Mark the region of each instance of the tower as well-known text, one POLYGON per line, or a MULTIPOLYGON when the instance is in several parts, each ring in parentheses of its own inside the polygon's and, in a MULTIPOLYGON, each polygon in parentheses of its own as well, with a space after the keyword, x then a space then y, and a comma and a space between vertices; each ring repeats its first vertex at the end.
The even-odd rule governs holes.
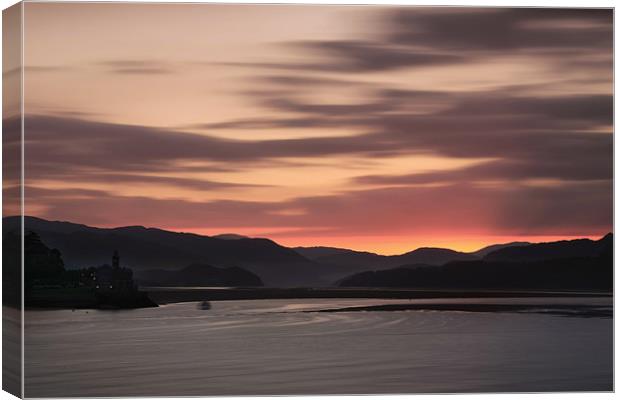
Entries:
POLYGON ((112 259, 112 265, 115 269, 120 267, 120 258, 117 250, 114 250, 113 256, 112 259))

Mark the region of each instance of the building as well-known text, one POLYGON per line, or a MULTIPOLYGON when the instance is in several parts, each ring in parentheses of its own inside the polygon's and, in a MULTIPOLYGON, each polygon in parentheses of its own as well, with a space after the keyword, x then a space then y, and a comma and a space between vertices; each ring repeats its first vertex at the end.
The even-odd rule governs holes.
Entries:
POLYGON ((133 279, 133 274, 131 269, 121 267, 119 254, 117 250, 115 250, 112 257, 112 265, 106 264, 96 268, 89 269, 88 274, 91 279, 92 279, 91 284, 98 292, 119 292, 132 291, 136 289, 133 279))

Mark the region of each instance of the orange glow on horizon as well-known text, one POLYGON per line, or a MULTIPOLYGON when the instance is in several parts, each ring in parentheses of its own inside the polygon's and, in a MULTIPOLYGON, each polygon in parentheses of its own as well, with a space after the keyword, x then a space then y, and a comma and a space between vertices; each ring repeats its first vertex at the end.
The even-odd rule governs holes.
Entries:
POLYGON ((535 243, 580 239, 585 238, 595 240, 600 239, 604 234, 599 235, 561 236, 550 236, 480 237, 435 239, 416 238, 408 241, 402 238, 369 237, 355 238, 349 241, 345 238, 308 238, 308 240, 296 238, 279 238, 274 241, 286 247, 310 247, 315 246, 338 247, 359 251, 366 251, 384 255, 396 255, 406 253, 422 247, 431 247, 444 248, 462 252, 473 252, 491 245, 521 241, 535 243))
POLYGON ((397 255, 409 252, 419 248, 426 247, 444 248, 462 252, 473 252, 491 245, 515 242, 522 242, 539 243, 566 240, 585 239, 598 240, 609 232, 579 235, 520 235, 448 236, 435 237, 427 236, 420 236, 408 237, 404 235, 396 236, 342 236, 316 235, 294 235, 303 230, 289 227, 279 227, 277 228, 242 228, 220 229, 166 228, 166 230, 177 232, 193 233, 208 236, 214 236, 222 234, 236 234, 256 238, 268 238, 285 247, 313 247, 317 246, 332 247, 371 252, 383 255, 397 255))

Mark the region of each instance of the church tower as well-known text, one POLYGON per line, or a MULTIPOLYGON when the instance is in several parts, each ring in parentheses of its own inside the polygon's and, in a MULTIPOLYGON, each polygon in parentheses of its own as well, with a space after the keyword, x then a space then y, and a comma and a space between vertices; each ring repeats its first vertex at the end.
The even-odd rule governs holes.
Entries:
POLYGON ((120 267, 120 258, 117 250, 114 250, 113 256, 112 259, 112 267, 116 269, 120 267))

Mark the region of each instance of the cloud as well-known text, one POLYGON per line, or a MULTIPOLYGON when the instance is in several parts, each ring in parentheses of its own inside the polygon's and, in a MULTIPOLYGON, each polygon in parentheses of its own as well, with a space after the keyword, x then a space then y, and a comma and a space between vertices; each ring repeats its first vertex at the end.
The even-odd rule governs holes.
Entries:
POLYGON ((303 47, 307 51, 324 55, 337 61, 314 64, 314 70, 341 71, 372 72, 389 70, 407 67, 411 68, 416 67, 460 63, 466 61, 466 58, 460 55, 434 52, 430 50, 416 49, 408 47, 401 47, 382 43, 354 40, 346 41, 309 41, 295 43, 299 47, 303 47))
POLYGON ((468 100, 453 108, 450 112, 463 115, 479 114, 483 112, 493 115, 513 115, 537 117, 541 119, 546 118, 550 120, 549 122, 542 121, 545 124, 556 124, 568 120, 572 123, 581 121, 587 124, 598 124, 602 126, 608 126, 612 125, 613 109, 613 97, 609 95, 594 94, 548 97, 512 96, 508 93, 499 92, 494 95, 485 93, 470 96, 468 100))
MULTIPOLYGON (((351 137, 337 137, 273 140, 238 141, 155 128, 40 116, 26 116, 28 165, 26 172, 30 185, 40 179, 115 181, 130 184, 170 185, 211 190, 227 184, 181 178, 186 169, 178 166, 182 160, 213 161, 216 166, 244 163, 258 167, 262 161, 301 157, 319 159, 328 155, 360 155, 373 159, 398 154, 433 154, 469 158, 491 158, 488 162, 457 170, 395 175, 362 176, 340 194, 300 198, 280 202, 222 201, 199 202, 119 196, 101 191, 76 190, 50 191, 27 191, 30 203, 45 206, 45 216, 95 224, 144 223, 165 227, 198 228, 208 226, 245 227, 249 226, 296 227, 302 231, 310 229, 333 235, 362 234, 427 234, 432 231, 471 232, 486 230, 506 234, 580 234, 610 230, 612 189, 612 138, 611 134, 567 129, 563 118, 546 116, 556 114, 557 103, 545 107, 545 102, 528 107, 505 101, 506 111, 515 109, 515 115, 492 118, 476 110, 488 107, 466 97, 435 115, 413 116, 405 114, 370 116, 366 123, 374 132, 351 137), (552 184, 541 187, 527 182, 535 179, 552 180, 552 184), (350 189, 360 184, 379 186, 368 190, 350 189), (530 125, 531 113, 542 114, 542 118, 530 125), (291 214, 283 211, 292 209, 304 211, 291 214), (490 187, 476 183, 495 182, 490 187), (159 173, 178 177, 153 176, 159 173), (109 209, 119 210, 111 216, 109 209)), ((597 126, 601 120, 595 109, 594 115, 577 112, 579 124, 597 126)), ((307 111, 312 119, 332 114, 333 110, 318 108, 307 111)), ((399 92, 400 99, 408 101, 407 93, 399 92)), ((491 114, 502 114, 503 108, 491 114)))
MULTIPOLYGON (((521 175, 575 180, 587 170, 591 179, 608 179, 612 156, 612 95, 591 95, 544 97, 513 95, 514 88, 484 92, 456 93, 424 92, 401 90, 385 90, 376 92, 374 101, 361 104, 309 104, 280 96, 259 101, 277 111, 295 113, 296 117, 254 119, 231 121, 207 125, 210 129, 247 129, 337 127, 357 130, 365 133, 347 138, 302 139, 306 156, 321 156, 321 151, 327 154, 364 153, 370 156, 401 154, 431 154, 462 158, 489 158, 505 160, 498 172, 521 171, 521 175), (426 112, 415 113, 421 103, 426 112)), ((292 141, 280 141, 282 154, 302 156, 302 153, 287 153, 294 148, 292 141)))
POLYGON ((272 158, 316 156, 328 154, 338 154, 374 151, 373 144, 364 142, 363 138, 351 140, 345 137, 310 138, 306 139, 244 141, 223 139, 217 137, 143 126, 106 123, 77 119, 46 116, 26 116, 27 139, 26 148, 33 162, 48 161, 67 165, 115 169, 128 171, 149 169, 156 170, 165 170, 170 162, 185 161, 217 161, 221 162, 254 161, 272 158))
MULTIPOLYGON (((334 235, 422 235, 445 232, 455 235, 490 232, 507 235, 529 234, 578 235, 589 233, 599 234, 611 228, 612 202, 611 166, 612 162, 612 138, 611 134, 564 130, 564 125, 544 118, 535 129, 527 123, 520 127, 519 119, 501 128, 478 130, 487 121, 484 114, 478 115, 475 129, 463 122, 461 113, 472 112, 455 106, 454 120, 444 125, 436 123, 450 115, 447 110, 434 117, 434 125, 425 116, 416 124, 413 116, 372 116, 374 132, 351 137, 308 138, 284 140, 238 141, 155 128, 41 116, 26 116, 27 138, 27 205, 42 210, 38 216, 101 225, 148 224, 154 226, 186 229, 224 226, 229 230, 246 227, 294 228, 300 231, 334 235), (140 183, 158 187, 170 185, 213 191, 226 183, 186 179, 181 161, 212 161, 215 168, 240 163, 260 168, 261 162, 296 157, 320 159, 328 155, 359 155, 374 159, 391 155, 416 153, 472 158, 489 157, 491 161, 454 171, 361 177, 337 194, 301 197, 283 201, 195 201, 118 195, 101 190, 80 189, 56 190, 35 187, 38 179, 80 182, 87 178, 94 182, 118 182, 123 185, 140 183), (555 183, 543 186, 527 184, 531 179, 552 179, 555 183), (500 182, 493 185, 476 184, 486 181, 500 182), (360 184, 377 186, 362 190, 360 184), (300 210, 294 214, 285 210, 300 210)), ((332 110, 314 109, 308 113, 317 119, 332 110)), ((586 121, 597 126, 599 117, 582 117, 586 121)), ((530 113, 517 108, 525 120, 531 119, 530 113)), ((402 99, 408 100, 406 93, 400 93, 402 99)), ((501 121, 492 119, 490 126, 501 121)))
POLYGON ((37 190, 28 188, 27 192, 47 207, 41 216, 109 226, 114 225, 148 224, 153 226, 186 229, 212 227, 225 227, 233 230, 248 227, 269 227, 273 229, 295 227, 302 233, 312 232, 334 236, 395 235, 431 235, 440 233, 459 234, 491 231, 499 235, 539 234, 568 235, 581 235, 587 232, 598 234, 610 229, 612 211, 611 192, 607 184, 598 183, 576 184, 554 187, 475 187, 462 182, 441 187, 395 188, 349 191, 338 195, 306 197, 279 202, 237 201, 221 201, 194 202, 177 199, 158 199, 134 196, 118 196, 101 192, 37 190), (303 211, 298 213, 282 212, 291 209, 303 211))
MULTIPOLYGON (((358 135, 269 140, 235 140, 152 127, 105 123, 66 117, 26 116, 27 149, 30 158, 29 177, 49 176, 56 171, 90 171, 94 180, 97 174, 122 172, 133 178, 155 181, 145 176, 160 172, 168 175, 190 171, 178 166, 188 162, 204 163, 203 172, 215 172, 261 162, 290 158, 310 159, 331 156, 386 157, 421 154, 473 159, 486 158, 504 160, 498 170, 508 175, 516 171, 525 176, 564 179, 576 179, 586 171, 591 179, 608 179, 612 156, 612 97, 605 95, 557 96, 552 98, 511 96, 509 92, 497 91, 466 93, 449 93, 397 90, 378 90, 363 104, 313 104, 285 97, 267 97, 261 101, 284 117, 230 121, 203 125, 210 129, 326 128, 335 127, 358 131, 358 135), (426 111, 416 114, 419 105, 426 111), (570 164, 579 165, 581 169, 571 168, 570 164)), ((178 179, 177 185, 194 185, 178 179)), ((19 121, 7 120, 8 127, 19 121)), ((196 188, 208 183, 196 183, 196 188)), ((202 170, 195 166, 193 172, 202 170)))
MULTIPOLYGON (((202 228, 206 226, 290 228, 335 235, 461 233, 582 235, 610 230, 612 217, 613 110, 611 90, 612 10, 453 8, 417 8, 377 13, 382 29, 357 40, 301 41, 281 44, 308 57, 294 62, 228 63, 260 69, 243 94, 265 112, 265 116, 192 124, 207 133, 193 134, 182 130, 101 122, 67 116, 27 115, 26 122, 27 171, 32 201, 46 208, 43 215, 93 224, 148 224, 164 227, 202 228), (311 162, 329 157, 354 157, 371 162, 392 157, 421 155, 463 159, 479 162, 461 169, 420 171, 400 165, 400 172, 364 175, 345 183, 337 194, 295 198, 280 202, 219 200, 198 202, 179 199, 162 199, 75 190, 57 191, 35 187, 38 180, 109 182, 131 185, 172 186, 204 191, 231 188, 231 183, 189 177, 188 172, 254 171, 265 165, 311 162), (546 73, 524 83, 509 80, 471 92, 438 82, 437 90, 409 90, 404 69, 414 73, 436 67, 483 65, 490 68, 507 55, 536 63, 546 73), (321 137, 233 140, 207 134, 216 130, 278 130, 321 129, 321 137), (400 74, 402 85, 363 81, 376 72, 375 78, 400 74), (355 89, 355 100, 341 91, 355 89), (324 134, 332 129, 348 135, 324 134)), ((160 74, 176 72, 180 66, 154 60, 112 60, 97 65, 114 74, 160 74)), ((16 145, 8 137, 4 146, 16 145)), ((18 121, 4 120, 11 127, 18 121)))
POLYGON ((170 74, 175 72, 178 70, 171 63, 154 60, 109 60, 95 63, 95 65, 105 68, 108 73, 127 75, 149 75, 170 74))
POLYGON ((372 128, 407 123, 410 131, 432 127, 436 131, 444 129, 462 131, 477 127, 481 128, 510 129, 520 128, 570 130, 612 126, 613 96, 604 94, 590 94, 547 97, 527 95, 518 92, 528 89, 529 85, 524 88, 515 85, 510 87, 474 92, 449 92, 396 89, 368 89, 365 102, 352 104, 323 102, 315 103, 300 100, 293 94, 288 96, 282 92, 254 91, 248 94, 260 105, 272 111, 278 111, 282 117, 244 119, 199 125, 208 129, 223 129, 240 128, 253 129, 313 127, 345 127, 372 128), (463 123, 476 125, 468 128, 463 123))
POLYGON ((350 87, 371 86, 371 84, 362 81, 352 80, 321 77, 297 76, 295 75, 275 75, 262 75, 257 77, 253 77, 250 81, 274 85, 288 87, 309 86, 313 86, 317 85, 321 86, 340 87, 350 87))
POLYGON ((540 180, 549 180, 570 182, 581 181, 607 181, 610 185, 613 177, 612 160, 608 158, 600 158, 587 155, 578 159, 573 159, 511 160, 488 161, 471 167, 456 170, 440 171, 398 175, 370 175, 357 177, 355 182, 363 184, 391 186, 396 185, 446 184, 493 181, 498 181, 511 183, 517 181, 540 180))
POLYGON ((612 45, 613 13, 611 9, 513 8, 481 8, 477 9, 422 9, 400 10, 391 14, 389 18, 392 23, 392 29, 387 35, 387 39, 402 44, 410 44, 460 52, 502 52, 545 49, 603 49, 609 52, 612 45))
POLYGON ((364 73, 381 72, 405 68, 425 67, 461 63, 469 61, 465 56, 415 49, 408 49, 401 46, 396 46, 378 42, 374 43, 365 41, 323 41, 317 42, 306 41, 302 42, 285 43, 284 47, 298 46, 298 50, 304 51, 308 54, 314 54, 314 58, 324 58, 320 61, 279 63, 261 62, 228 62, 219 64, 234 67, 240 67, 256 69, 278 70, 290 72, 303 71, 314 73, 319 72, 344 73, 364 73))
POLYGON ((229 63, 227 65, 280 70, 316 72, 359 73, 379 72, 405 68, 414 68, 447 65, 457 65, 514 54, 527 55, 550 59, 559 68, 567 68, 567 63, 581 63, 593 57, 596 63, 610 63, 613 43, 613 9, 479 8, 428 8, 416 7, 380 13, 375 25, 383 27, 383 31, 365 40, 333 40, 288 42, 281 45, 305 53, 320 61, 281 63, 260 62, 248 63, 229 63), (595 60, 600 55, 606 56, 607 60, 595 60))
POLYGON ((118 74, 124 74, 135 75, 133 74, 142 75, 146 75, 169 74, 175 72, 171 69, 161 68, 118 68, 120 69, 111 70, 111 72, 118 74))
MULTIPOLYGON (((74 69, 73 67, 63 66, 55 66, 33 65, 26 65, 23 69, 24 73, 44 73, 53 72, 68 71, 74 69)), ((16 75, 22 72, 21 66, 3 71, 3 76, 7 77, 16 75)))
POLYGON ((225 188, 243 188, 263 186, 266 185, 245 184, 241 184, 224 182, 220 182, 202 179, 194 179, 178 177, 149 175, 139 174, 111 173, 90 173, 85 177, 88 182, 108 183, 113 182, 123 184, 138 184, 158 186, 170 186, 193 189, 203 191, 208 191, 225 188))

